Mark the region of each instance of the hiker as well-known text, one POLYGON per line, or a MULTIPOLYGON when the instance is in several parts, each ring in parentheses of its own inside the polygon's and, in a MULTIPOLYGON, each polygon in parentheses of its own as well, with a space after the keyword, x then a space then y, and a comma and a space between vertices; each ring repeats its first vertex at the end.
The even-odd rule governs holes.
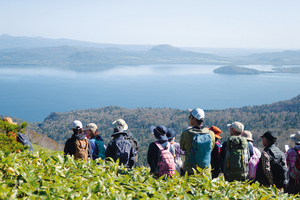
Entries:
POLYGON ((176 168, 176 171, 179 173, 181 173, 181 171, 183 164, 181 157, 183 154, 184 156, 184 151, 180 149, 180 144, 177 142, 175 142, 175 136, 177 135, 177 131, 173 130, 172 128, 168 128, 168 131, 166 135, 171 146, 170 151, 174 157, 175 164, 176 168))
POLYGON ((168 138, 166 135, 168 131, 166 127, 162 125, 158 125, 157 127, 153 126, 150 127, 151 130, 156 139, 157 140, 151 143, 150 144, 148 150, 147 157, 147 161, 150 167, 150 173, 155 175, 155 176, 159 177, 165 174, 168 176, 172 176, 175 172, 176 168, 175 166, 174 157, 170 151, 170 143, 168 142, 168 138))
MULTIPOLYGON (((18 133, 13 133, 14 138, 15 136, 16 141, 22 144, 24 145, 22 146, 27 146, 28 144, 29 148, 28 150, 33 152, 33 148, 31 143, 27 136, 24 134, 20 132, 16 132, 18 133)), ((12 119, 10 117, 6 117, 2 119, 2 121, 7 122, 7 123, 17 125, 17 123, 14 123, 12 119)))
POLYGON ((132 168, 134 164, 135 159, 134 150, 132 145, 130 141, 129 141, 124 138, 128 135, 127 134, 123 129, 123 127, 119 126, 118 126, 114 128, 114 133, 110 136, 114 138, 108 143, 105 154, 106 158, 107 161, 109 157, 113 159, 116 162, 119 158, 119 165, 123 165, 127 168, 132 168))
POLYGON ((277 147, 275 145, 277 138, 273 132, 269 131, 264 133, 261 137, 262 139, 262 143, 265 148, 262 152, 257 168, 255 181, 257 181, 262 185, 266 187, 267 187, 271 186, 275 184, 278 189, 283 188, 287 185, 288 181, 287 170, 286 162, 284 153, 277 147))
POLYGON ((89 157, 92 158, 90 141, 88 139, 84 134, 83 131, 83 127, 81 121, 77 120, 76 120, 72 122, 71 126, 72 132, 73 130, 73 135, 66 141, 64 149, 64 154, 67 155, 74 156, 75 159, 79 159, 80 158, 86 161, 89 157))
POLYGON ((300 193, 300 147, 300 131, 298 131, 294 134, 290 135, 290 138, 295 144, 294 148, 290 148, 286 153, 286 163, 288 168, 289 180, 288 186, 285 188, 285 192, 286 192, 290 194, 296 194, 300 193), (298 158, 298 162, 297 160, 298 158))
POLYGON ((89 123, 84 130, 85 130, 85 132, 90 141, 91 148, 92 154, 92 159, 94 160, 97 158, 101 158, 103 161, 105 158, 105 153, 106 149, 104 143, 103 144, 103 139, 99 134, 97 125, 94 123, 89 123))
POLYGON ((250 131, 244 130, 244 132, 240 135, 243 137, 245 137, 248 143, 248 147, 251 147, 251 148, 249 148, 250 156, 251 156, 249 162, 249 178, 250 180, 254 180, 256 175, 256 171, 261 154, 260 150, 253 145, 252 133, 250 131), (251 154, 251 150, 252 149, 252 156, 251 154))
POLYGON ((215 137, 214 133, 207 128, 204 128, 203 124, 204 122, 205 114, 203 110, 199 108, 192 109, 194 110, 188 109, 190 114, 189 117, 189 125, 192 126, 183 132, 180 139, 180 146, 183 151, 185 151, 185 160, 183 166, 183 171, 182 176, 187 172, 189 176, 190 175, 194 174, 194 170, 198 171, 197 170, 197 166, 202 169, 206 169, 205 172, 206 174, 210 174, 211 165, 211 152, 215 145, 215 137))
POLYGON ((214 132, 215 136, 215 145, 211 153, 211 157, 212 179, 217 178, 220 172, 220 157, 221 145, 218 140, 222 138, 220 135, 221 134, 221 130, 217 127, 216 126, 212 126, 208 129, 214 132))
MULTIPOLYGON (((229 129, 230 133, 230 136, 225 144, 224 142, 221 151, 226 151, 225 158, 222 158, 224 163, 223 169, 225 180, 230 181, 244 181, 248 179, 249 177, 249 164, 248 164, 250 157, 249 149, 249 145, 245 137, 241 137, 241 133, 242 134, 244 130, 244 125, 241 123, 236 121, 231 124, 228 124, 229 129)), ((220 155, 224 156, 224 153, 220 155)))
POLYGON ((116 126, 117 128, 118 126, 123 128, 123 131, 127 133, 127 136, 126 134, 125 139, 129 140, 130 141, 132 145, 134 150, 135 162, 136 164, 138 160, 138 154, 140 146, 139 142, 138 141, 134 136, 132 132, 128 130, 128 126, 126 122, 122 119, 117 119, 119 120, 114 121, 112 124, 116 126))

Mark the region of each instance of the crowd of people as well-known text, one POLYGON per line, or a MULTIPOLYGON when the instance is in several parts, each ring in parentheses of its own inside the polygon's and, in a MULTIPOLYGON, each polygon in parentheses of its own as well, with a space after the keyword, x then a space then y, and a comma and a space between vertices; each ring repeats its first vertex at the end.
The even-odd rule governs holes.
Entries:
MULTIPOLYGON (((163 125, 151 126, 150 129, 155 139, 149 146, 147 156, 147 161, 150 167, 150 173, 158 177, 165 175, 171 177, 177 172, 182 176, 186 174, 191 175, 198 173, 203 173, 216 179, 220 174, 224 174, 225 181, 250 181, 254 182, 258 181, 262 186, 269 187, 274 185, 278 188, 282 188, 286 192, 292 194, 296 194, 300 192, 300 182, 297 178, 300 174, 300 130, 289 137, 295 142, 295 147, 288 149, 284 153, 275 145, 277 137, 273 132, 267 131, 260 137, 264 148, 262 152, 253 145, 252 133, 244 129, 244 125, 240 122, 236 121, 228 125, 230 136, 223 144, 220 144, 221 135, 222 131, 216 125, 209 128, 204 127, 205 112, 199 108, 192 109, 194 110, 189 109, 189 127, 181 134, 179 143, 174 141, 178 132, 171 128, 168 128, 163 125)), ((119 164, 131 169, 137 161, 139 149, 139 143, 133 135, 128 129, 127 123, 122 119, 118 119, 112 123, 114 127, 112 135, 112 140, 105 146, 102 138, 99 134, 98 129, 96 124, 90 122, 84 129, 81 122, 76 119, 72 124, 73 135, 66 142, 64 151, 65 155, 72 155, 76 158, 87 159, 95 159, 100 158, 107 161, 112 160, 119 160, 119 164)))

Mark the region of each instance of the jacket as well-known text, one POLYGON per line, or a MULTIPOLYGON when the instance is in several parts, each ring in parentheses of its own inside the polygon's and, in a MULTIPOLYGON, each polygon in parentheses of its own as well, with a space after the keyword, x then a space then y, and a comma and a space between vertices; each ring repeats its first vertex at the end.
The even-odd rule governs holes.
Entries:
POLYGON ((131 169, 134 164, 135 158, 134 151, 133 147, 130 141, 126 140, 123 134, 118 134, 114 136, 114 139, 109 142, 107 146, 105 154, 106 158, 111 157, 115 162, 118 158, 120 166, 122 164, 126 167, 131 169))
POLYGON ((99 150, 96 143, 96 140, 99 140, 103 142, 103 138, 99 135, 95 137, 90 139, 91 148, 92 154, 92 158, 94 161, 97 157, 98 159, 99 150))
MULTIPOLYGON (((194 127, 188 129, 183 132, 180 139, 180 147, 184 152, 185 150, 185 160, 183 166, 183 170, 189 173, 189 174, 193 174, 193 167, 191 162, 190 161, 190 153, 192 146, 193 135, 194 136, 196 134, 202 133, 202 129, 205 127, 194 126, 194 127)), ((214 149, 215 143, 215 137, 214 132, 210 131, 209 132, 209 133, 212 139, 212 149, 214 149)), ((208 173, 208 170, 210 174, 210 166, 207 170, 208 173)))

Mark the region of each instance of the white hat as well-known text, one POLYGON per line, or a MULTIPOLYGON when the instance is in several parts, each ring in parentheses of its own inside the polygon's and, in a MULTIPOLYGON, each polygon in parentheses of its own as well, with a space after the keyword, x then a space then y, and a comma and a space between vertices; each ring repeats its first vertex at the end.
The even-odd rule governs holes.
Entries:
POLYGON ((76 129, 77 127, 82 128, 83 128, 81 121, 78 120, 74 120, 76 121, 73 121, 71 125, 71 129, 76 129))
POLYGON ((241 135, 243 137, 244 137, 249 141, 250 141, 254 142, 252 137, 252 133, 249 131, 245 130, 241 135))
POLYGON ((128 128, 128 125, 126 123, 123 119, 119 119, 115 121, 111 124, 116 124, 114 125, 122 127, 125 132, 128 128))
POLYGON ((89 130, 96 131, 98 128, 96 124, 94 123, 89 123, 84 130, 89 130))
POLYGON ((199 108, 194 108, 196 109, 191 110, 193 109, 188 109, 188 110, 192 116, 196 118, 197 120, 204 119, 205 118, 205 114, 203 110, 199 108))
POLYGON ((300 143, 300 131, 298 131, 294 134, 290 135, 290 139, 294 141, 296 143, 300 143))
POLYGON ((231 128, 235 129, 235 131, 242 133, 244 130, 244 125, 241 123, 236 121, 231 124, 227 124, 228 127, 233 127, 231 128))

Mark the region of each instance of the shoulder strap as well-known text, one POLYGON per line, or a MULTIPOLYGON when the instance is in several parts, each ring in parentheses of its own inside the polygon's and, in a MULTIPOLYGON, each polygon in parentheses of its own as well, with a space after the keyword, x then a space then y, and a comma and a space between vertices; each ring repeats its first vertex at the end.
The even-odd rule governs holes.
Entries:
POLYGON ((162 146, 157 142, 155 142, 156 146, 161 150, 163 150, 162 146))

